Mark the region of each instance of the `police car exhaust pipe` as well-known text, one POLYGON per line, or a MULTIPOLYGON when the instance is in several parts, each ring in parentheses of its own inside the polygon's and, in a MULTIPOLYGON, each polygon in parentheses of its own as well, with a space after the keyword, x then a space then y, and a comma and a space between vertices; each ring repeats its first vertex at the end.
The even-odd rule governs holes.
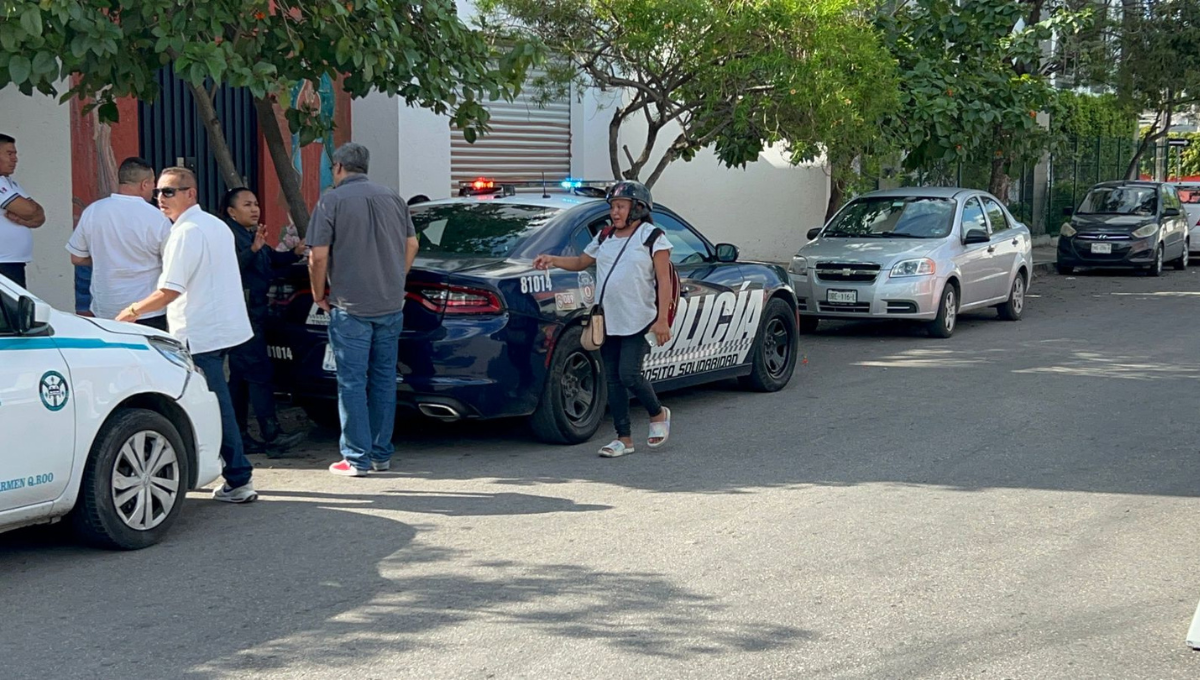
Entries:
POLYGON ((461 419, 461 414, 454 408, 443 404, 429 403, 423 403, 418 405, 419 411, 425 416, 441 420, 452 421, 461 419))

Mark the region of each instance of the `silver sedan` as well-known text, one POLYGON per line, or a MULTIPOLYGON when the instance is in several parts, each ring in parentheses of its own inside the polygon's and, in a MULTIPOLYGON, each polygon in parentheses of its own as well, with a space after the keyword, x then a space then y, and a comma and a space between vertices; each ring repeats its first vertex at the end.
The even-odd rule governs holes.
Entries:
POLYGON ((821 319, 906 319, 923 321, 933 337, 950 337, 955 330, 958 313, 993 306, 1005 320, 1020 320, 1033 269, 1031 236, 1027 227, 1016 220, 994 195, 982 191, 954 188, 910 188, 874 192, 858 197, 843 207, 825 227, 809 231, 809 242, 791 259, 790 270, 801 313, 801 330, 813 332, 821 319))

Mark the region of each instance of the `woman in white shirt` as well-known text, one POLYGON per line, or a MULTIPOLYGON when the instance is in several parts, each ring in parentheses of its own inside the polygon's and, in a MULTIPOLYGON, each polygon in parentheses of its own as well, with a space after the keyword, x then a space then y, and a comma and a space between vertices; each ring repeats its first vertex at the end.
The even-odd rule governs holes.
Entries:
POLYGON ((621 181, 608 191, 611 226, 601 231, 581 255, 571 257, 540 255, 533 261, 537 269, 556 267, 570 271, 580 271, 596 265, 599 283, 597 303, 604 309, 606 338, 601 348, 608 386, 608 402, 618 438, 600 449, 601 457, 620 457, 634 452, 628 399, 631 392, 646 409, 650 419, 649 448, 659 448, 669 438, 671 411, 663 406, 642 371, 644 361, 650 350, 647 334, 651 333, 661 346, 670 340, 669 306, 671 291, 670 257, 671 243, 661 232, 653 242, 647 242, 655 230, 651 216, 653 202, 649 189, 639 182, 621 181))

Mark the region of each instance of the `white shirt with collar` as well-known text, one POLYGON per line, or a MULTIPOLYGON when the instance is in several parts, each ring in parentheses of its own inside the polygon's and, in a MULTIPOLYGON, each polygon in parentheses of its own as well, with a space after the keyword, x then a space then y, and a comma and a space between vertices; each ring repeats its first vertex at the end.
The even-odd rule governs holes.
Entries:
MULTIPOLYGON (((91 310, 98 318, 113 319, 131 304, 147 297, 156 290, 161 273, 164 247, 171 229, 171 222, 157 209, 140 197, 116 194, 91 204, 83 213, 65 249, 77 257, 93 259, 91 286, 92 303, 91 310)), ((145 318, 163 316, 166 310, 146 314, 145 318)))
POLYGON ((225 222, 194 205, 180 215, 173 225, 164 250, 163 270, 157 287, 182 294, 168 306, 167 319, 170 333, 187 345, 192 353, 201 354, 230 348, 242 344, 253 336, 246 308, 233 234, 225 222))
POLYGON ((24 226, 16 224, 7 218, 4 211, 17 197, 26 198, 31 198, 11 176, 0 176, 0 263, 27 263, 32 261, 33 249, 33 239, 32 230, 24 226))

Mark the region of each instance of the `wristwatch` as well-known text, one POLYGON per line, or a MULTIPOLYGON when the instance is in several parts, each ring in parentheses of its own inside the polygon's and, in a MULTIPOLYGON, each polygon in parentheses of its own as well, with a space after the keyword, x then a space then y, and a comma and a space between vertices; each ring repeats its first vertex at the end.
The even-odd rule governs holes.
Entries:
POLYGON ((136 318, 140 316, 140 314, 137 309, 136 304, 138 303, 133 303, 128 307, 128 311, 136 318))

